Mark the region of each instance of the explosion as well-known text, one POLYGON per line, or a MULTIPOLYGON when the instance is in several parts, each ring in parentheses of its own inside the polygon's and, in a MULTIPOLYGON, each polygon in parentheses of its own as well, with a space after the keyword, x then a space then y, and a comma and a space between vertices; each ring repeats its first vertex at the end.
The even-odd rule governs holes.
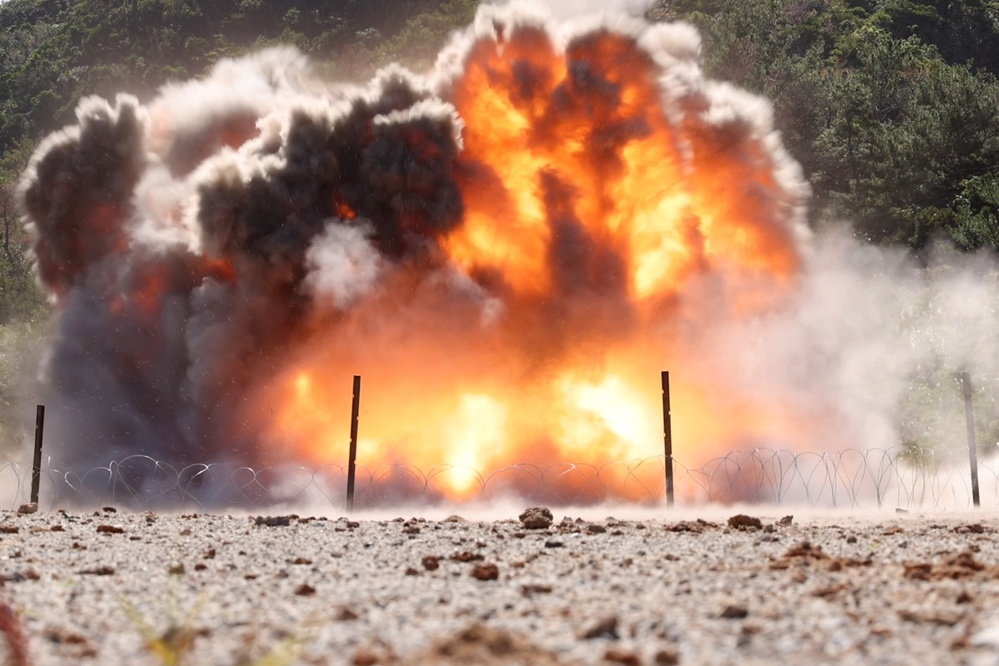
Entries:
POLYGON ((112 103, 92 97, 79 104, 78 124, 49 137, 34 156, 22 186, 23 204, 34 234, 38 273, 60 311, 59 333, 45 368, 58 460, 82 465, 136 452, 179 463, 233 460, 249 465, 345 462, 353 374, 364 376, 358 459, 365 466, 402 462, 424 470, 446 466, 445 495, 461 500, 474 490, 474 477, 511 464, 602 463, 662 455, 660 369, 672 370, 675 455, 694 463, 741 445, 801 443, 829 412, 826 403, 773 400, 725 360, 708 331, 722 321, 749 325, 793 299, 809 244, 802 220, 808 192, 797 165, 783 150, 766 101, 701 74, 694 28, 610 15, 559 24, 535 8, 482 6, 473 25, 453 38, 427 76, 392 65, 365 87, 325 84, 311 77, 303 57, 286 48, 219 63, 206 79, 166 85, 148 104, 122 94, 112 103))

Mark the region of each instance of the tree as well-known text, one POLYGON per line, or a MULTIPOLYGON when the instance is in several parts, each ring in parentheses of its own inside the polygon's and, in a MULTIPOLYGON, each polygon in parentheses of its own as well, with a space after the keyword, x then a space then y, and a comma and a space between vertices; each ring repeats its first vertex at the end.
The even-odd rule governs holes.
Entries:
POLYGON ((0 161, 0 326, 17 321, 28 321, 37 319, 45 313, 45 299, 36 283, 28 252, 29 240, 16 202, 16 185, 18 176, 26 165, 30 146, 23 144, 17 149, 6 153, 0 161))

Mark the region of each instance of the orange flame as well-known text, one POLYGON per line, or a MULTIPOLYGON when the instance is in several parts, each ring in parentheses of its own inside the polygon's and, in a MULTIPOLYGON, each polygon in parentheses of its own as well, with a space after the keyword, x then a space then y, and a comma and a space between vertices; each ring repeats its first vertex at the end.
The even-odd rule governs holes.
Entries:
MULTIPOLYGON (((735 284, 731 306, 748 313, 779 300, 799 269, 799 251, 776 179, 770 150, 734 123, 727 127, 707 119, 707 101, 679 111, 666 108, 662 66, 631 36, 602 29, 579 37, 560 50, 545 29, 507 25, 469 47, 461 75, 451 82, 451 100, 464 123, 463 150, 457 167, 464 207, 462 223, 439 239, 440 248, 458 282, 479 287, 454 289, 454 281, 414 266, 392 266, 377 288, 293 350, 274 379, 256 390, 249 427, 266 433, 276 450, 317 463, 344 461, 349 429, 350 375, 360 373, 365 381, 360 420, 359 463, 369 467, 402 461, 425 470, 446 465, 445 494, 456 500, 475 495, 480 479, 508 465, 628 461, 662 455, 662 420, 659 369, 684 366, 684 356, 695 352, 676 334, 691 287, 707 277, 735 284)), ((723 367, 713 377, 675 376, 673 403, 677 456, 703 459, 742 439, 807 432, 807 421, 737 390, 726 393, 723 367)), ((661 482, 662 468, 653 465, 633 474, 613 467, 602 481, 625 498, 644 499, 661 482)), ((354 217, 344 203, 339 214, 354 217)))

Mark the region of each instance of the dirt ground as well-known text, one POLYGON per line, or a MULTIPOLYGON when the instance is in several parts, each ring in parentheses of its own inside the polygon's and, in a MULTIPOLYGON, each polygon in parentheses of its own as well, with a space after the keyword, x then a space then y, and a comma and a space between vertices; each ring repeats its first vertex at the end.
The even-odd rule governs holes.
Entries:
POLYGON ((92 512, 0 513, 0 576, 6 663, 45 664, 761 664, 786 663, 887 664, 999 664, 999 517, 993 512, 941 515, 896 513, 793 516, 772 510, 716 509, 681 515, 650 512, 621 519, 584 512, 508 510, 508 515, 461 516, 183 515, 121 512, 108 507, 92 512))

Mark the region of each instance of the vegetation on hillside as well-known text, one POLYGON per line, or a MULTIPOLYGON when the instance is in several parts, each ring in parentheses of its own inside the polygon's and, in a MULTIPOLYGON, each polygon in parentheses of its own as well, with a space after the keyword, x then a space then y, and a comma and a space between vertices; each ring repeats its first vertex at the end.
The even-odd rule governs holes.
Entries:
POLYGON ((876 243, 904 243, 918 252, 934 237, 950 238, 962 250, 999 249, 999 52, 999 3, 994 0, 961 0, 945 3, 916 0, 767 0, 746 3, 739 0, 662 0, 652 12, 656 19, 686 19, 700 27, 704 38, 704 65, 714 77, 730 79, 774 101, 776 120, 791 153, 801 162, 813 186, 812 220, 817 223, 830 219, 848 219, 863 238, 876 243))

